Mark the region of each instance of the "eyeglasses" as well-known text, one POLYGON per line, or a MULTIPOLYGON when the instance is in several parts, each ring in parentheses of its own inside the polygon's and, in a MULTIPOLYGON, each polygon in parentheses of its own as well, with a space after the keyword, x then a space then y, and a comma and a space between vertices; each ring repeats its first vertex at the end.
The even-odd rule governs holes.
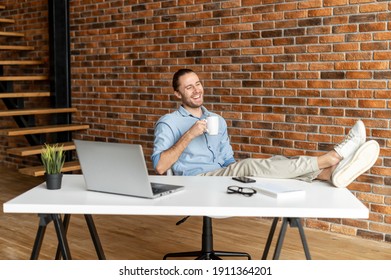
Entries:
POLYGON ((250 197, 258 192, 255 189, 247 187, 241 187, 233 185, 227 187, 227 193, 230 194, 241 194, 245 196, 250 197))

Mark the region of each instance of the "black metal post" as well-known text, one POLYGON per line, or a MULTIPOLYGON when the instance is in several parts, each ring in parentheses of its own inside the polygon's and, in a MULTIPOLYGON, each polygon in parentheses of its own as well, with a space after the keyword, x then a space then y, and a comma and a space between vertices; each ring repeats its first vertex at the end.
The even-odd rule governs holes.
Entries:
MULTIPOLYGON (((50 63, 50 88, 52 95, 52 107, 71 107, 71 82, 70 59, 69 11, 69 0, 48 0, 49 30, 49 41, 50 63)), ((70 114, 58 114, 53 120, 54 124, 71 124, 71 118, 70 114)), ((56 141, 59 142, 71 141, 71 132, 65 132, 63 133, 58 133, 56 141)))

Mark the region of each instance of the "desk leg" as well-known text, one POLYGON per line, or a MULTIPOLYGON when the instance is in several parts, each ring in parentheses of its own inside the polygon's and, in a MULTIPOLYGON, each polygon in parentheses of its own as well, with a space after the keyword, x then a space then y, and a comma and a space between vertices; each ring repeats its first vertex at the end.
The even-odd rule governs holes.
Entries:
POLYGON ((287 228, 288 223, 288 219, 283 217, 282 224, 278 238, 275 250, 273 257, 273 260, 278 260, 279 258, 282 247, 284 240, 287 228))
POLYGON ((86 214, 85 217, 86 222, 88 226, 92 241, 93 241, 95 249, 99 259, 102 260, 106 260, 106 258, 100 241, 95 225, 93 220, 92 215, 90 215, 86 214))
POLYGON ((300 235, 303 247, 306 257, 307 260, 311 260, 311 257, 308 245, 306 239, 305 235, 304 230, 300 222, 300 219, 298 218, 289 218, 293 220, 291 222, 291 226, 299 227, 298 228, 300 235))
POLYGON ((33 247, 32 253, 30 259, 33 260, 37 260, 39 255, 43 240, 43 239, 46 229, 47 224, 51 221, 51 220, 50 216, 46 214, 39 214, 40 222, 39 220, 39 225, 36 236, 35 241, 33 247))
MULTIPOLYGON (((52 221, 53 221, 57 236, 58 241, 58 245, 55 258, 56 260, 60 260, 62 254, 63 260, 71 259, 70 251, 67 240, 66 235, 70 220, 70 214, 65 214, 63 222, 61 219, 61 215, 57 214, 39 214, 40 219, 39 226, 36 237, 34 243, 32 253, 30 259, 32 260, 36 260, 38 259, 43 240, 47 225, 52 221)), ((105 260, 106 258, 98 235, 92 216, 85 214, 85 218, 95 249, 100 260, 105 260)))
POLYGON ((64 225, 59 214, 51 214, 52 219, 53 221, 57 236, 59 244, 60 249, 64 260, 70 260, 71 256, 68 244, 66 237, 66 233, 64 227, 64 225))
MULTIPOLYGON (((273 257, 273 260, 279 259, 280 254, 284 240, 288 224, 292 227, 297 227, 299 231, 303 247, 307 260, 311 260, 309 249, 306 239, 304 231, 299 218, 282 218, 282 224, 278 238, 276 246, 273 257)), ((277 223, 279 218, 274 218, 265 247, 262 259, 266 260, 272 241, 273 237, 275 233, 277 223)))
POLYGON ((268 237, 265 247, 262 257, 262 260, 266 260, 268 255, 273 238, 279 218, 274 218, 272 224, 268 237))
MULTIPOLYGON (((68 228, 70 220, 71 215, 70 214, 66 214, 65 213, 63 222, 64 228, 64 233, 66 236, 68 228)), ((60 244, 58 244, 56 253, 55 260, 60 260, 61 256, 61 251, 60 244)))

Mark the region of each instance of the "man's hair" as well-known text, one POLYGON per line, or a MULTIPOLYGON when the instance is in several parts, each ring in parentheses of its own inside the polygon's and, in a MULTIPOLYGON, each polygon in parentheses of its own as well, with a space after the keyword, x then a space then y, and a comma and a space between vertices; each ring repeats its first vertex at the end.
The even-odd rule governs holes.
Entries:
POLYGON ((172 84, 174 91, 178 91, 179 85, 179 81, 180 77, 186 74, 191 73, 196 73, 193 70, 189 69, 181 69, 177 71, 173 76, 172 84))

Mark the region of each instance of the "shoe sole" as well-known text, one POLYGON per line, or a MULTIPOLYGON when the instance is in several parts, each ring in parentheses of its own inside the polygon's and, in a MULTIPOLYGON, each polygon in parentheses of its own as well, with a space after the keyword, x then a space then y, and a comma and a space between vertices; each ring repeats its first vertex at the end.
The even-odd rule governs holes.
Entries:
POLYGON ((374 164, 379 156, 380 150, 379 144, 374 140, 370 140, 363 144, 356 152, 350 161, 343 168, 333 175, 332 182, 336 187, 342 188, 346 187, 362 174, 371 168, 374 164))

